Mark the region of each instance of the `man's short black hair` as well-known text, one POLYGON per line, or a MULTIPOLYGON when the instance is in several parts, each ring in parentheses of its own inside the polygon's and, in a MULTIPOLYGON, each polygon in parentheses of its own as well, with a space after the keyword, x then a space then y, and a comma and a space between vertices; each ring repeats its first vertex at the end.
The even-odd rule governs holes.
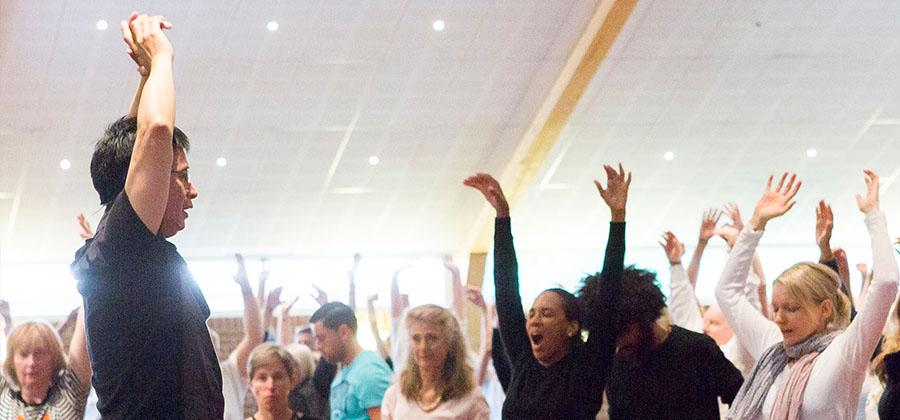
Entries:
POLYGON ((336 330, 342 325, 347 325, 350 330, 355 334, 357 330, 357 320, 353 311, 349 306, 340 302, 329 302, 320 307, 310 318, 309 322, 313 324, 321 320, 323 325, 329 329, 336 330))
MULTIPOLYGON (((101 204, 109 204, 123 190, 129 167, 136 136, 137 124, 136 116, 124 116, 108 126, 103 135, 96 143, 91 162, 91 176, 94 187, 100 197, 101 204)), ((173 147, 182 148, 186 153, 189 149, 189 141, 187 137, 179 128, 175 127, 173 135, 173 147)))

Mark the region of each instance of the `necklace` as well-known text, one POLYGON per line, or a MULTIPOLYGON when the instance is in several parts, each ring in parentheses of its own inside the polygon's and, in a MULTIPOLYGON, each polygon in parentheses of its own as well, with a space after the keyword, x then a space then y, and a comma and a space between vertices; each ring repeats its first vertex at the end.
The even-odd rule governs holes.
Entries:
POLYGON ((438 395, 436 399, 432 402, 423 404, 424 402, 421 397, 416 399, 417 404, 424 412, 428 413, 434 411, 443 401, 441 395, 438 395))

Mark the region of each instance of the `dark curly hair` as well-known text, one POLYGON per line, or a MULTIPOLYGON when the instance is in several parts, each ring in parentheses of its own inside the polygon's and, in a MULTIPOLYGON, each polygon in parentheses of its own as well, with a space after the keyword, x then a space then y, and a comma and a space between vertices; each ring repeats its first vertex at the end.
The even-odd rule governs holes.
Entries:
MULTIPOLYGON (((632 265, 624 268, 622 276, 622 294, 615 320, 616 335, 620 336, 625 333, 630 325, 636 325, 640 333, 640 344, 637 348, 638 352, 645 353, 653 348, 653 325, 667 305, 665 298, 659 287, 655 272, 638 268, 632 265)), ((610 305, 610 297, 604 293, 600 286, 605 280, 605 273, 598 273, 584 278, 582 287, 579 292, 579 296, 586 308, 596 308, 610 305)), ((598 319, 603 311, 586 311, 585 320, 588 326, 606 324, 608 320, 598 319)))

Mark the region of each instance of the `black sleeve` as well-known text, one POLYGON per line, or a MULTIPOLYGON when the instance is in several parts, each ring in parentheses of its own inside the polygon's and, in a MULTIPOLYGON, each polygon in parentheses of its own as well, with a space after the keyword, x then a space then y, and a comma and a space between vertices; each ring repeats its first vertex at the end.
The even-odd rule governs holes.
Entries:
POLYGON ((587 278, 579 294, 586 307, 585 327, 589 332, 589 337, 587 343, 588 354, 595 355, 591 358, 593 371, 600 383, 605 384, 616 348, 618 307, 621 301, 622 293, 622 282, 625 248, 625 222, 610 223, 609 234, 603 266, 603 270, 600 276, 591 276, 587 278))
POLYGON ((495 221, 494 248, 494 266, 495 300, 501 335, 507 355, 510 361, 517 360, 526 352, 530 352, 530 345, 525 326, 525 316, 519 289, 517 261, 511 231, 511 222, 509 217, 497 217, 495 221))
POLYGON ((498 379, 504 392, 507 392, 507 388, 511 379, 511 363, 508 358, 499 329, 493 327, 492 332, 492 362, 498 379))
POLYGON ((708 340, 709 356, 709 360, 708 364, 710 371, 710 378, 713 382, 715 393, 721 398, 722 402, 730 405, 742 385, 744 380, 740 371, 726 358, 724 354, 711 338, 703 337, 708 340))

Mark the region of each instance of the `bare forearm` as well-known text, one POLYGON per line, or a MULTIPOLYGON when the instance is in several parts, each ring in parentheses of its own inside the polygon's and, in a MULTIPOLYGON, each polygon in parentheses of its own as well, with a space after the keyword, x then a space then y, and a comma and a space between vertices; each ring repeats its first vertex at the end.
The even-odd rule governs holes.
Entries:
POLYGON ((136 117, 138 113, 142 92, 147 81, 147 77, 141 76, 140 80, 139 85, 135 93, 127 115, 130 117, 136 117))
POLYGON ((242 288, 242 292, 244 304, 244 311, 243 315, 244 327, 244 335, 248 340, 252 348, 262 342, 263 338, 263 328, 260 310, 257 301, 249 285, 242 288))
POLYGON ((697 245, 694 251, 688 267, 687 272, 688 278, 692 288, 696 286, 700 263, 708 241, 706 240, 699 240, 697 245))
POLYGON ((461 277, 459 269, 455 267, 451 267, 449 270, 451 274, 451 279, 453 287, 453 307, 455 314, 460 322, 465 319, 465 308, 463 299, 463 287, 461 283, 461 277))

